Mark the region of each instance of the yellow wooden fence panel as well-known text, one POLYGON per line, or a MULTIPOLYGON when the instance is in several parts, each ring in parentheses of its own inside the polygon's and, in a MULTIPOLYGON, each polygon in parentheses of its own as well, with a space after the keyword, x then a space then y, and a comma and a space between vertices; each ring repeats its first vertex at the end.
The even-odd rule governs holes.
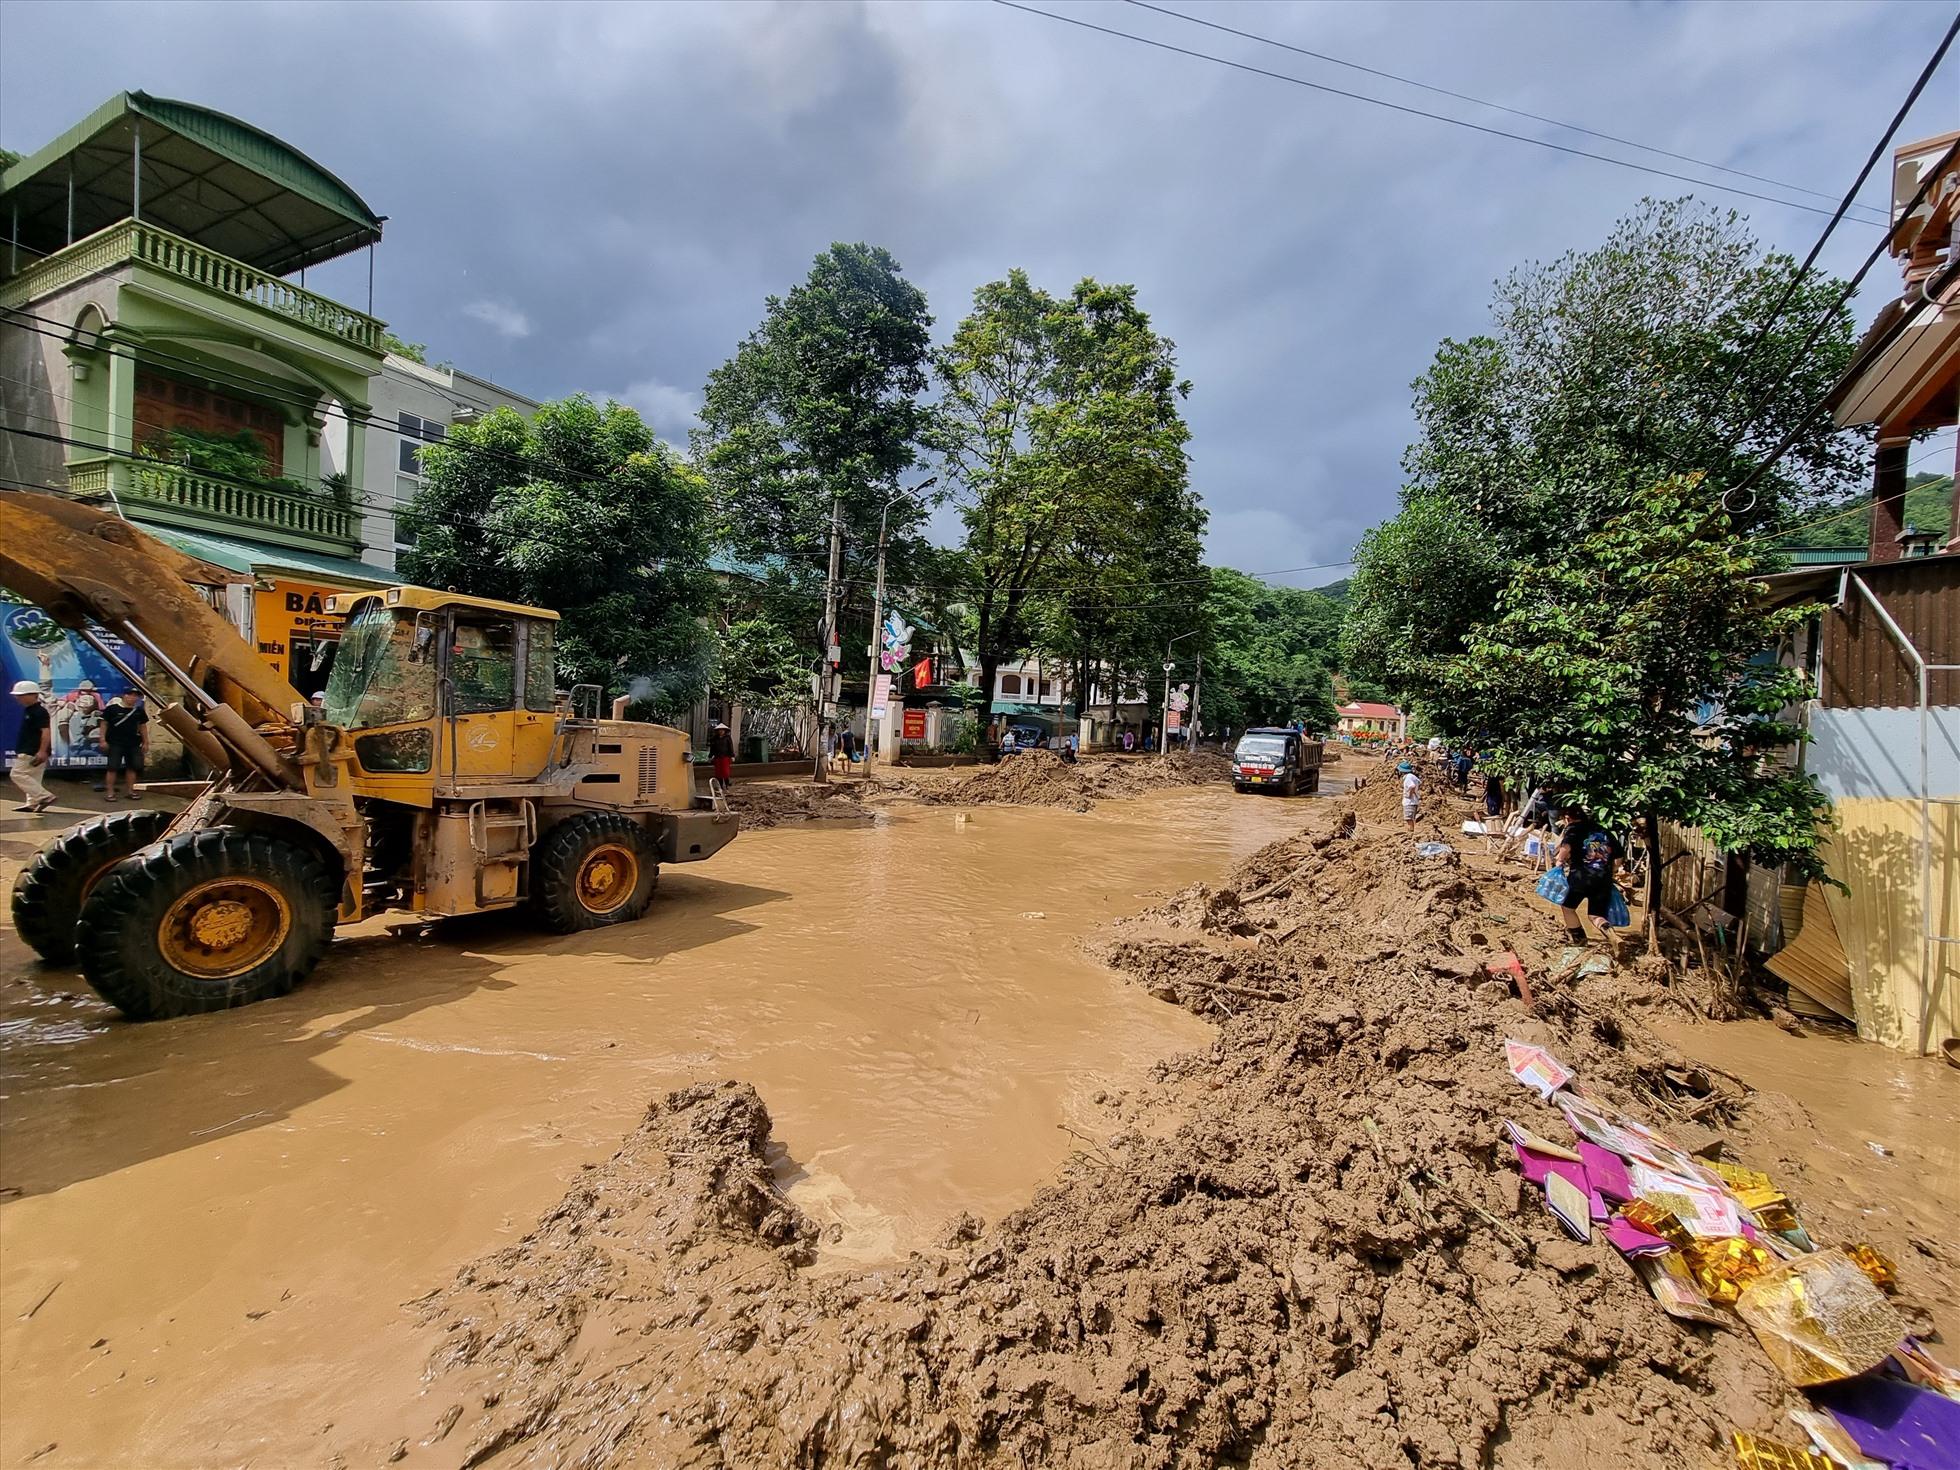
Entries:
MULTIPOLYGON (((1936 1050, 1944 1039, 1960 1036, 1960 945, 1934 945, 1929 975, 1923 945, 1921 870, 1922 834, 1920 805, 1908 799, 1844 798, 1835 803, 1839 829, 1830 836, 1824 853, 1830 874, 1850 887, 1848 895, 1829 890, 1828 901, 1849 966, 1858 1030, 1865 1038, 1914 1053, 1936 1050)), ((1960 936, 1960 807, 1936 804, 1932 809, 1932 904, 1936 933, 1960 936)))

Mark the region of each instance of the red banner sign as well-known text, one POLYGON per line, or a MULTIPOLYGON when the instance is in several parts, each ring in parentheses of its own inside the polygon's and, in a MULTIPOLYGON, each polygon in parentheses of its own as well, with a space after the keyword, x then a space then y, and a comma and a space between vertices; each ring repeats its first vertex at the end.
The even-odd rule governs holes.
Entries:
POLYGON ((903 712, 902 723, 902 738, 910 740, 922 740, 926 737, 927 711, 920 709, 907 709, 903 712))

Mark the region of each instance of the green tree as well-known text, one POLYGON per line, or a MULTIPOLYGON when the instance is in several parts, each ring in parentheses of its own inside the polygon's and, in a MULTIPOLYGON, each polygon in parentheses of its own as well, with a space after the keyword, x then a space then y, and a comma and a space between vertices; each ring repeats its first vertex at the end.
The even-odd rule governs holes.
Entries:
POLYGON ((1424 661, 1453 652, 1516 563, 1545 562, 1626 510, 1638 492, 1670 476, 1696 474, 1701 496, 1728 509, 1737 534, 1757 534, 1843 496, 1864 474, 1868 453, 1858 436, 1842 434, 1821 417, 1806 427, 1774 469, 1745 493, 1739 487, 1840 376, 1855 348, 1850 310, 1832 305, 1842 283, 1819 275, 1800 285, 1772 323, 1770 314, 1796 269, 1788 256, 1763 250, 1737 215, 1681 199, 1646 203, 1595 249, 1517 270, 1495 287, 1491 333, 1465 341, 1446 340, 1414 388, 1420 436, 1404 456, 1403 514, 1364 541, 1351 594, 1356 670, 1420 698, 1424 661), (1447 559, 1466 563, 1453 572, 1419 543, 1446 535, 1447 559))
POLYGON ((1340 626, 1339 606, 1319 592, 1270 585, 1231 569, 1213 568, 1205 604, 1208 639, 1200 713, 1207 729, 1299 722, 1316 733, 1332 729, 1335 718, 1330 667, 1335 660, 1340 626))
MULTIPOLYGON (((825 581, 831 508, 838 505, 843 529, 843 573, 847 595, 838 626, 868 629, 871 579, 881 512, 916 459, 930 416, 920 397, 927 385, 930 318, 924 293, 905 279, 899 263, 882 247, 839 243, 816 258, 805 281, 767 302, 762 322, 709 378, 693 447, 716 504, 714 539, 737 557, 776 566, 791 590, 808 593, 825 581)), ((924 544, 918 532, 929 511, 914 498, 901 496, 890 504, 889 575, 903 581, 924 544)), ((781 627, 808 651, 808 669, 820 653, 821 602, 808 617, 781 627)), ((868 639, 840 635, 847 670, 868 639)))
MULTIPOLYGON (((966 530, 962 562, 982 690, 991 690, 999 664, 1037 646, 1073 667, 1080 699, 1097 669, 1139 668, 1170 622, 1194 612, 1202 585, 1197 552, 1205 515, 1188 485, 1184 444, 1189 435, 1177 406, 1190 388, 1177 377, 1174 344, 1153 331, 1130 286, 1108 286, 1086 278, 1064 299, 1037 288, 1018 270, 975 291, 974 306, 935 361, 942 389, 937 439, 945 482, 957 491, 966 530)), ((1120 677, 1106 679, 1113 700, 1120 677)))
POLYGON ((1817 838, 1830 806, 1812 779, 1778 756, 1802 737, 1782 712, 1807 697, 1803 673, 1760 658, 1799 630, 1816 608, 1766 608, 1757 579, 1772 563, 1742 538, 1695 477, 1678 477, 1633 495, 1629 505, 1548 565, 1519 568, 1504 585, 1491 618, 1470 633, 1463 652, 1437 661, 1434 696, 1446 728, 1473 735, 1502 771, 1548 782, 1610 822, 1669 820, 1700 828, 1722 849, 1820 877, 1817 838))
POLYGON ((704 569, 707 522, 701 477, 658 441, 633 409, 609 401, 602 409, 582 395, 542 405, 530 421, 505 408, 453 429, 445 441, 422 449, 423 484, 397 523, 412 548, 399 558, 403 575, 418 583, 557 609, 562 615, 556 647, 560 678, 646 698, 662 713, 672 713, 698 698, 705 685, 707 652, 699 617, 709 608, 713 589, 704 569))
MULTIPOLYGON (((1869 540, 1871 495, 1868 491, 1846 499, 1806 519, 1806 523, 1777 539, 1778 549, 1865 547, 1869 540)), ((1945 540, 1951 519, 1953 476, 1923 472, 1911 476, 1904 506, 1904 520, 1918 530, 1933 532, 1945 540)))
POLYGON ((1440 495, 1407 495, 1401 514, 1366 533, 1359 546, 1340 643, 1342 668, 1373 687, 1391 689, 1404 701, 1422 699, 1433 691, 1436 661, 1462 648, 1465 638, 1489 616, 1510 568, 1488 534, 1440 495))

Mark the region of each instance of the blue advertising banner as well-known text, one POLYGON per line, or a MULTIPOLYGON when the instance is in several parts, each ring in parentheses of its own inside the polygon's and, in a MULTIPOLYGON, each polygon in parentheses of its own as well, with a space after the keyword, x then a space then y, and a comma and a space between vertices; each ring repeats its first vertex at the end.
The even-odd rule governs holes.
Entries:
MULTIPOLYGON (((47 616, 40 608, 8 599, 0 600, 0 672, 7 688, 23 678, 37 683, 51 719, 51 769, 83 769, 104 767, 107 759, 99 744, 103 708, 128 682, 101 654, 47 616)), ((20 726, 20 705, 10 697, 0 701, 0 745, 12 754, 20 726)), ((140 675, 143 670, 142 654, 105 632, 101 640, 140 675)))

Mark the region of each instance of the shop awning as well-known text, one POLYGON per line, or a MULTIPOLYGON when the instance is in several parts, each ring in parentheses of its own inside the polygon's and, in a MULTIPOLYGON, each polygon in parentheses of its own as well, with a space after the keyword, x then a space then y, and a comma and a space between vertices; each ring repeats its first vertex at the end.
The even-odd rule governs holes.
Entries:
POLYGON ((1074 717, 1073 707, 997 700, 992 706, 992 713, 997 716, 1004 716, 1012 718, 1030 718, 1053 722, 1057 722, 1074 717))
POLYGON ((356 560, 311 553, 293 548, 252 542, 244 539, 141 524, 138 528, 194 557, 229 570, 259 576, 272 576, 284 573, 306 579, 361 588, 395 586, 399 582, 384 569, 356 560))

